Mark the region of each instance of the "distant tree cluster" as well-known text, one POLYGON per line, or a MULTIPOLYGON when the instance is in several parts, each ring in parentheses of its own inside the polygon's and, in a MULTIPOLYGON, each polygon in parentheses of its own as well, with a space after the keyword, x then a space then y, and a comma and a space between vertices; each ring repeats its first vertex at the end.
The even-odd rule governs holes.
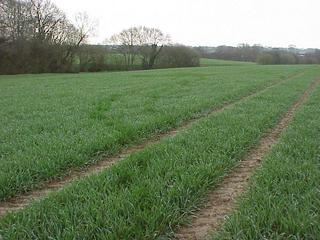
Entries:
POLYGON ((140 26, 142 27, 135 27, 124 30, 118 34, 113 35, 110 40, 111 43, 118 46, 119 53, 123 54, 126 64, 129 69, 133 67, 135 63, 135 58, 140 58, 143 68, 148 69, 152 69, 158 57, 161 52, 162 48, 170 43, 170 37, 164 34, 161 30, 154 28, 149 28, 140 26))
POLYGON ((286 50, 272 49, 274 50, 264 51, 260 54, 259 55, 256 61, 260 64, 320 64, 320 50, 316 49, 313 50, 308 52, 302 53, 301 53, 294 51, 286 50))
POLYGON ((78 14, 74 22, 71 22, 59 8, 49 0, 0 0, 0 73, 58 72, 68 72, 73 71, 73 64, 76 52, 81 44, 85 41, 93 30, 94 26, 86 14, 78 14))
POLYGON ((259 54, 257 58, 256 62, 260 64, 298 64, 299 62, 299 57, 295 54, 291 52, 278 50, 273 50, 269 51, 264 51, 259 54))
POLYGON ((219 59, 223 59, 239 61, 248 61, 252 62, 256 61, 257 57, 260 53, 262 51, 262 47, 258 45, 252 46, 250 46, 246 44, 242 44, 237 47, 223 46, 217 47, 216 51, 212 53, 212 57, 219 59))
POLYGON ((167 46, 163 48, 162 54, 161 54, 157 63, 158 67, 163 68, 187 67, 195 67, 200 65, 200 56, 195 50, 190 47, 188 47, 181 45, 175 45, 171 46, 167 46))
MULTIPOLYGON (((134 27, 126 29, 106 40, 107 43, 112 44, 113 48, 113 53, 122 55, 123 59, 123 63, 122 65, 126 70, 139 69, 165 68, 170 67, 190 67, 199 66, 199 54, 191 48, 180 45, 172 45, 170 37, 158 29, 145 27, 139 26, 141 27, 134 27)), ((117 63, 118 67, 119 63, 117 63)))
POLYGON ((309 49, 283 48, 267 48, 257 45, 251 46, 246 44, 242 44, 237 47, 227 46, 220 46, 215 48, 207 47, 196 47, 195 49, 202 57, 227 60, 245 61, 256 62, 260 64, 320 64, 320 50, 316 49, 309 49))

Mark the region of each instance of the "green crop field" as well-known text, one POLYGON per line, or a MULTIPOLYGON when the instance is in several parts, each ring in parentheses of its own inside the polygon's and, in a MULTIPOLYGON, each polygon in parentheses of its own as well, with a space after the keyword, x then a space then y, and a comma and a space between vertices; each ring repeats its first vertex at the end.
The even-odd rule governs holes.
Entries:
POLYGON ((2 111, 0 118, 2 123, 0 127, 1 150, 0 171, 0 199, 4 199, 17 193, 31 188, 41 181, 63 174, 68 168, 76 166, 80 167, 96 160, 100 153, 108 154, 117 153, 122 146, 136 142, 157 132, 165 131, 179 124, 182 120, 191 118, 206 110, 220 106, 225 102, 238 99, 249 92, 255 91, 287 77, 291 74, 303 71, 303 67, 298 68, 292 67, 243 67, 229 71, 223 68, 158 70, 154 71, 140 71, 125 73, 60 74, 5 76, 0 76, 1 94, 0 106, 2 111))
MULTIPOLYGON (((107 73, 51 74, 0 76, 0 189, 0 202, 36 188, 45 181, 67 175, 70 169, 81 168, 98 161, 103 157, 116 154, 125 147, 139 143, 158 133, 166 132, 193 118, 202 119, 174 137, 169 137, 132 155, 100 173, 79 180, 18 212, 9 214, 0 219, 0 238, 9 239, 142 239, 171 238, 179 226, 187 223, 191 214, 199 207, 205 196, 241 159, 251 149, 255 147, 260 138, 274 126, 282 116, 320 74, 320 66, 290 65, 266 66, 231 61, 201 60, 207 67, 107 73), (228 103, 236 104, 213 115, 205 116, 208 112, 221 107, 228 103), (253 93, 257 93, 250 98, 243 98, 253 93)), ((319 138, 314 138, 319 132, 319 87, 299 112, 294 122, 253 180, 251 189, 240 202, 240 211, 234 214, 219 233, 220 238, 258 239, 266 235, 280 240, 292 235, 305 239, 320 232, 315 223, 319 220, 317 183, 319 179, 319 138), (276 214, 277 209, 285 209, 292 219, 287 220, 279 213, 272 220, 266 209, 276 214), (304 179, 308 187, 302 184, 295 187, 289 181, 297 182, 304 179), (296 203, 304 207, 295 209, 296 203), (306 126, 312 126, 314 130, 308 130, 306 126), (312 225, 298 228, 302 224, 312 225), (279 164, 279 158, 286 160, 279 164), (293 189, 289 194, 286 189, 293 189), (286 175, 285 181, 280 179, 286 175)))
POLYGON ((249 62, 233 61, 227 60, 211 59, 205 58, 201 58, 200 61, 200 65, 204 67, 219 66, 242 66, 255 65, 255 63, 249 62))

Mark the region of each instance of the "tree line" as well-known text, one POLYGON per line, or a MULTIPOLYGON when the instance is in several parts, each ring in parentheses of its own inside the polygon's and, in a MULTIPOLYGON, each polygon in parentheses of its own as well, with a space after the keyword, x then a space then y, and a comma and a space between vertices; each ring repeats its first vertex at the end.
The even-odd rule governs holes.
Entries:
POLYGON ((199 56, 197 52, 190 48, 184 46, 171 44, 171 38, 158 29, 145 27, 133 27, 116 34, 106 41, 107 45, 88 45, 87 41, 90 35, 95 31, 96 24, 86 13, 79 13, 71 20, 67 18, 65 13, 61 10, 50 0, 0 0, 0 74, 59 72, 98 71, 111 70, 122 70, 145 69, 168 67, 199 66, 199 56))
POLYGON ((60 72, 69 72, 73 71, 73 65, 76 56, 76 52, 82 43, 87 39, 94 27, 85 13, 79 13, 72 23, 61 10, 54 4, 50 1, 46 0, 1 0, 0 5, 0 73, 7 73, 60 72))
POLYGON ((207 47, 196 47, 194 48, 202 57, 227 60, 243 61, 256 62, 260 64, 320 64, 320 49, 298 49, 294 47, 284 48, 269 48, 263 47, 259 45, 255 45, 251 46, 247 44, 241 44, 236 47, 231 46, 207 47))

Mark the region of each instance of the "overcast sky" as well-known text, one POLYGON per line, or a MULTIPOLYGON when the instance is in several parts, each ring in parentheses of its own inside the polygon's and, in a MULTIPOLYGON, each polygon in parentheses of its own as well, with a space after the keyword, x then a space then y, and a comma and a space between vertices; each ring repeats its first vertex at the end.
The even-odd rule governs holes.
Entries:
POLYGON ((285 47, 292 44, 302 48, 315 47, 320 48, 320 0, 163 0, 159 1, 147 0, 52 0, 71 17, 76 13, 85 11, 93 18, 97 19, 99 23, 96 35, 89 40, 93 43, 100 43, 111 35, 129 27, 142 25, 159 28, 164 32, 169 34, 175 42, 193 46, 204 45, 210 46, 227 45, 235 46, 240 43, 259 44, 266 46, 285 47))

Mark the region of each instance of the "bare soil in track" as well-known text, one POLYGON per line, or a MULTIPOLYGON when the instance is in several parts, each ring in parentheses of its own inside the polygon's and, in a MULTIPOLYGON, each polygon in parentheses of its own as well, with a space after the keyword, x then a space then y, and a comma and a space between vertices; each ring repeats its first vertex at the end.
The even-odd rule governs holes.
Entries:
POLYGON ((227 108, 229 108, 240 102, 253 97, 277 85, 296 77, 302 76, 305 73, 301 72, 292 75, 285 79, 274 83, 262 89, 244 96, 237 100, 225 104, 219 108, 215 108, 205 113, 200 115, 196 118, 189 120, 183 122, 180 126, 165 133, 158 134, 148 139, 140 144, 125 148, 120 151, 120 153, 115 156, 107 157, 83 169, 71 169, 67 175, 45 182, 44 182, 37 188, 28 192, 20 194, 5 201, 0 202, 0 219, 9 212, 16 211, 23 208, 31 203, 47 196, 51 192, 58 191, 72 182, 76 180, 99 172, 109 167, 115 163, 122 160, 132 154, 138 152, 151 145, 158 143, 163 139, 167 137, 172 137, 204 118, 206 117, 223 111, 227 108))
POLYGON ((320 81, 320 79, 312 83, 308 89, 304 93, 293 105, 272 130, 261 139, 258 145, 247 154, 244 158, 214 189, 207 197, 204 205, 193 217, 190 225, 180 228, 175 235, 175 239, 210 239, 210 234, 217 230, 219 226, 223 223, 226 218, 236 207, 236 200, 246 189, 249 183, 250 177, 261 164, 262 159, 269 153, 271 149, 276 143, 284 129, 285 129, 292 120, 295 112, 304 102, 320 81))

